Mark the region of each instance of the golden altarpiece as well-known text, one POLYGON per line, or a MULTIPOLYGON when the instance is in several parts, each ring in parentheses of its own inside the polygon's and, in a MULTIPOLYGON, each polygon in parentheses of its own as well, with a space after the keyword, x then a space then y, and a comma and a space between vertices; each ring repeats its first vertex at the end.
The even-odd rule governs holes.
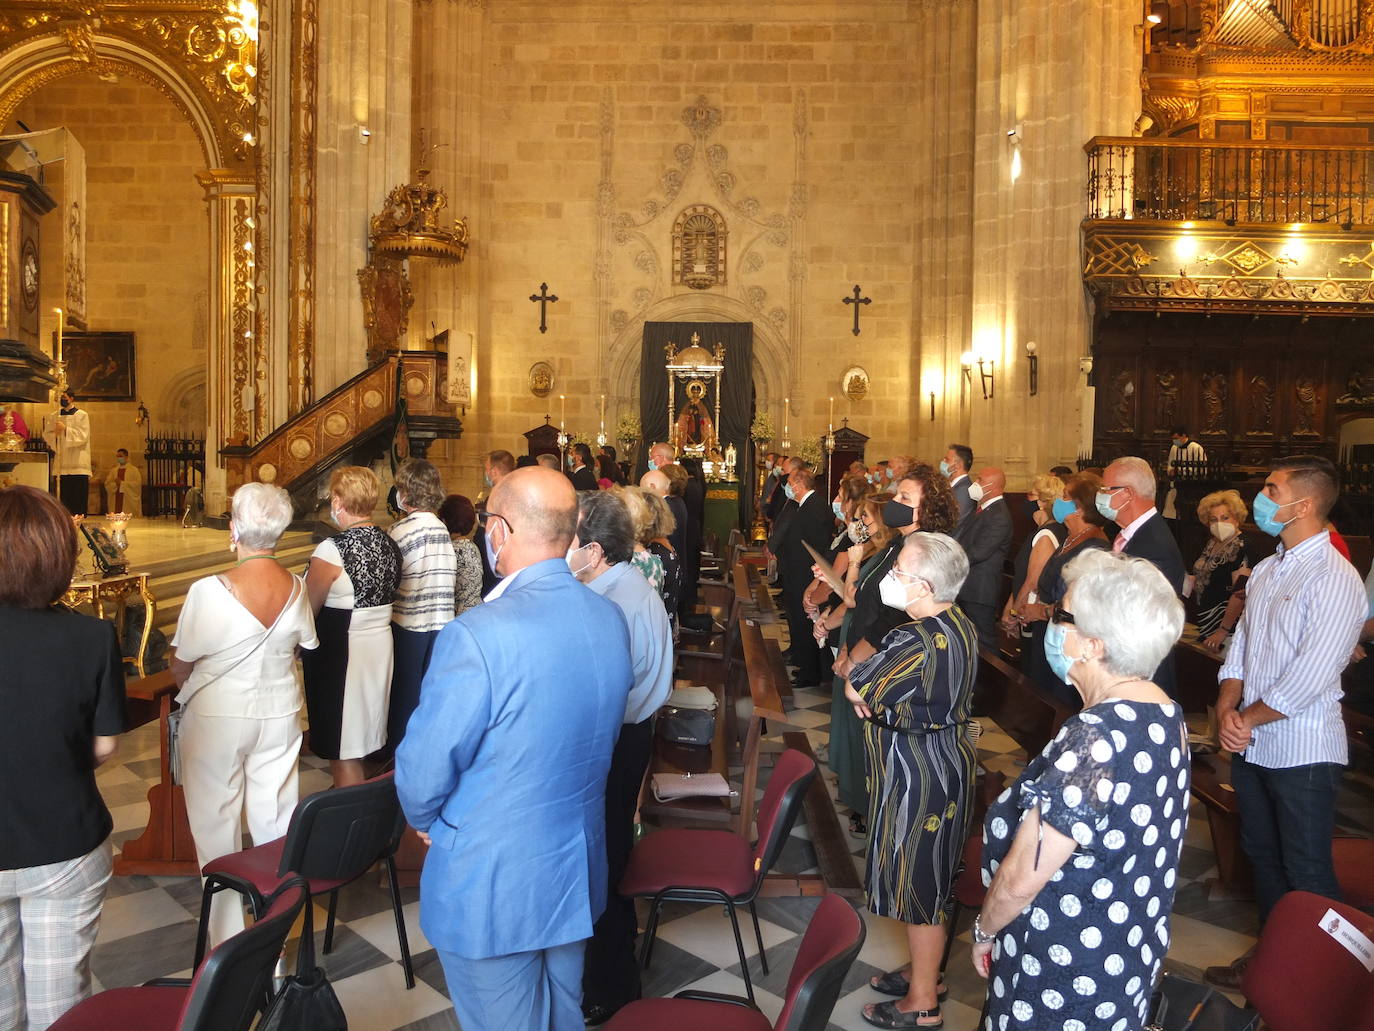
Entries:
POLYGON ((665 370, 668 378, 667 411, 670 440, 679 455, 698 458, 713 462, 722 462, 718 433, 721 400, 720 391, 725 361, 725 348, 718 342, 712 352, 701 346, 699 334, 693 333, 689 347, 679 350, 672 343, 665 346, 666 360, 665 370))

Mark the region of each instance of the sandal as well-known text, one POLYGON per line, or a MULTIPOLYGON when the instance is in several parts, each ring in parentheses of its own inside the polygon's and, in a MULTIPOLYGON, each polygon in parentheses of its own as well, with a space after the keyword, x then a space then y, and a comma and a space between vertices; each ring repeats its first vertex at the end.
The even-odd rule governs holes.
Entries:
MULTIPOLYGON (((870 987, 880 993, 900 998, 906 996, 911 988, 908 979, 901 970, 894 970, 870 979, 870 987)), ((942 977, 937 982, 937 1000, 942 1003, 948 995, 948 989, 942 977)))
POLYGON ((849 827, 849 833, 854 836, 863 837, 867 836, 867 827, 865 817, 856 812, 850 814, 848 823, 849 827))
POLYGON ((934 1031, 943 1027, 943 1021, 940 1008, 914 1011, 909 1013, 898 1010, 895 1000, 863 1006, 860 1013, 866 1021, 876 1027, 890 1029, 928 1029, 934 1031), (920 1020, 932 1017, 937 1018, 935 1023, 920 1023, 920 1020))

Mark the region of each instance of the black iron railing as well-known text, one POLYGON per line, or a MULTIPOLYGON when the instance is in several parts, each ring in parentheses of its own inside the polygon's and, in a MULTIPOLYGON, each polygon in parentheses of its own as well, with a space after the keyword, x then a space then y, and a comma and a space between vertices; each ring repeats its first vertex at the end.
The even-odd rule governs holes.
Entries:
POLYGON ((1266 141, 1238 143, 1198 140, 1096 137, 1085 146, 1089 161, 1087 186, 1088 218, 1223 222, 1228 225, 1257 224, 1325 223, 1344 229, 1374 224, 1374 146, 1292 146, 1266 141))

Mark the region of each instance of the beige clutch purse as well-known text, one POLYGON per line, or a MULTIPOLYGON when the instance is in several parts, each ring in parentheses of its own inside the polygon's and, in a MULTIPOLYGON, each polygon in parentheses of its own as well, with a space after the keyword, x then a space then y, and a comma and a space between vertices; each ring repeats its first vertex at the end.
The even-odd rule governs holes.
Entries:
POLYGON ((656 773, 651 776, 652 789, 655 799, 660 802, 667 802, 686 797, 728 797, 735 794, 730 788, 726 780, 718 773, 691 774, 678 774, 656 773))

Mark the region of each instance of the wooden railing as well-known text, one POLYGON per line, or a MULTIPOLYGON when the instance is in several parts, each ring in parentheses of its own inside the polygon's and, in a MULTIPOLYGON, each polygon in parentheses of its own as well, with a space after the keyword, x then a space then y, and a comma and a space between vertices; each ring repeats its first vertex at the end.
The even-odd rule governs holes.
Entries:
POLYGON ((438 352, 401 352, 392 354, 347 381, 253 445, 246 447, 225 447, 221 452, 226 464, 228 489, 232 492, 241 483, 257 480, 272 482, 293 492, 353 452, 360 443, 396 432, 400 402, 404 401, 408 428, 413 440, 417 424, 437 423, 441 432, 428 432, 428 436, 456 437, 459 424, 443 397, 447 373, 447 356, 438 352))
POLYGON ((1374 223, 1374 146, 1291 146, 1269 141, 1235 142, 1141 138, 1095 137, 1084 146, 1088 156, 1087 198, 1089 219, 1130 219, 1172 221, 1219 221, 1228 225, 1257 224, 1328 223, 1343 230, 1374 223))

